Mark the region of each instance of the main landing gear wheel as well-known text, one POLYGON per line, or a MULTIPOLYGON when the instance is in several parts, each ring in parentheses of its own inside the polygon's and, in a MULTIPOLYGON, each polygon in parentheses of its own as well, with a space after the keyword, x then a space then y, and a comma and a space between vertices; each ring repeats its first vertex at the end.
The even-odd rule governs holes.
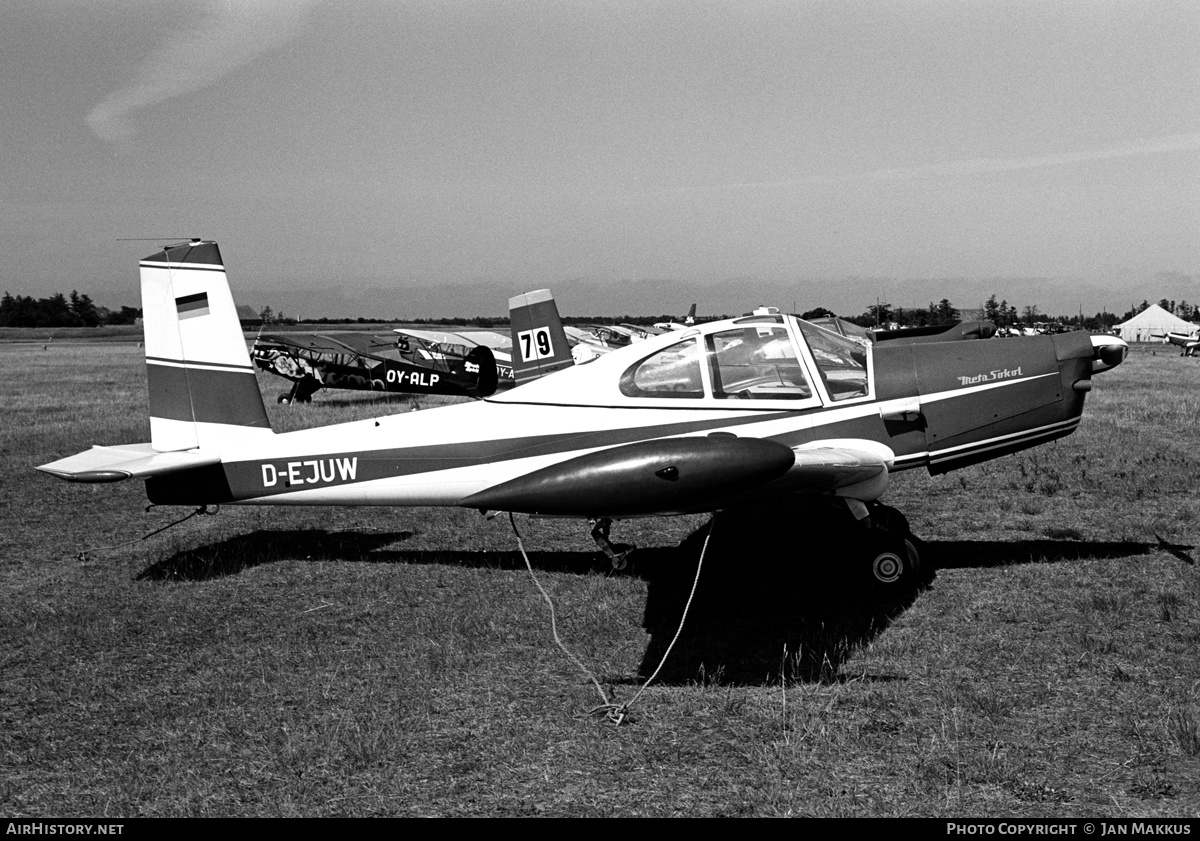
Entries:
POLYGON ((868 567, 868 579, 872 586, 882 592, 896 592, 913 588, 919 583, 921 575, 921 556, 914 538, 899 536, 877 526, 869 531, 866 543, 868 567))
POLYGON ((901 512, 889 506, 876 503, 869 506, 869 521, 866 542, 868 582, 881 592, 895 592, 916 588, 924 581, 926 572, 923 562, 924 547, 921 541, 912 534, 907 520, 901 512))
POLYGON ((874 556, 871 563, 871 574, 876 583, 887 586, 896 584, 903 578, 906 565, 906 558, 902 556, 903 550, 893 546, 881 547, 874 549, 874 556))

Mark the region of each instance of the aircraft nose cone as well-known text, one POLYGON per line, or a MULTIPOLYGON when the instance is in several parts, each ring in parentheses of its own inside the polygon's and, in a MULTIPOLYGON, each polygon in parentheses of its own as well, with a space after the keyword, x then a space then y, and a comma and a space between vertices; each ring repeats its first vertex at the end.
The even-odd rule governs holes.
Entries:
POLYGON ((1122 339, 1112 336, 1092 335, 1091 340, 1094 349, 1093 364, 1093 373, 1099 372, 1113 368, 1120 364, 1125 359, 1128 352, 1128 346, 1122 339))

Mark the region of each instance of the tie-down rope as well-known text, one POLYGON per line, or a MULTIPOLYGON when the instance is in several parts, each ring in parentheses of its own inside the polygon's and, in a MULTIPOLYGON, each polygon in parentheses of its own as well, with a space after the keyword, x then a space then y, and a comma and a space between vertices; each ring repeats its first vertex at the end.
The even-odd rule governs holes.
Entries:
POLYGON ((609 698, 595 675, 562 642, 557 629, 556 613, 552 600, 537 578, 525 549, 513 513, 509 512, 510 523, 528 571, 534 583, 549 607, 552 633, 556 644, 564 653, 588 678, 595 687, 602 701, 600 705, 589 710, 589 715, 603 715, 606 720, 617 726, 622 724, 631 708, 650 684, 657 678, 682 631, 696 591, 703 563, 715 523, 715 515, 710 524, 701 551, 693 583, 676 632, 653 673, 639 688, 636 694, 629 701, 619 704, 609 698))

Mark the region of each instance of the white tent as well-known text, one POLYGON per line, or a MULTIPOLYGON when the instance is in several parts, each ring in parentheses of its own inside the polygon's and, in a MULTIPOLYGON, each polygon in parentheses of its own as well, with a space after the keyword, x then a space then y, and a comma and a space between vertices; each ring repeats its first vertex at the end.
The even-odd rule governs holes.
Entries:
POLYGON ((1128 342, 1165 341, 1167 332, 1191 334, 1197 332, 1197 326, 1170 313, 1157 304, 1153 304, 1131 319, 1114 326, 1121 338, 1128 342))

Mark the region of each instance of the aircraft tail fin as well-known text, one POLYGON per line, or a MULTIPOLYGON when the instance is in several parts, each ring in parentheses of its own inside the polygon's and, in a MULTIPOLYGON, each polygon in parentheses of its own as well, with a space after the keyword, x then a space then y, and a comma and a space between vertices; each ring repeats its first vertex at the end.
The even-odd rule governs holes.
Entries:
POLYGON ((271 435, 270 426, 217 244, 211 241, 194 240, 168 247, 140 261, 140 270, 151 428, 152 450, 166 452, 213 447, 218 448, 235 434, 241 439, 254 429, 271 435))
POLYGON ((478 371, 474 393, 477 397, 488 397, 496 391, 498 383, 498 375, 496 362, 493 350, 481 344, 471 348, 465 359, 469 370, 473 367, 478 371))
POLYGON ((514 376, 518 385, 571 366, 574 361, 551 290, 543 289, 510 298, 509 304, 513 346, 513 362, 514 376))
POLYGON ((690 326, 695 324, 696 303, 692 303, 684 320, 684 324, 690 326))

